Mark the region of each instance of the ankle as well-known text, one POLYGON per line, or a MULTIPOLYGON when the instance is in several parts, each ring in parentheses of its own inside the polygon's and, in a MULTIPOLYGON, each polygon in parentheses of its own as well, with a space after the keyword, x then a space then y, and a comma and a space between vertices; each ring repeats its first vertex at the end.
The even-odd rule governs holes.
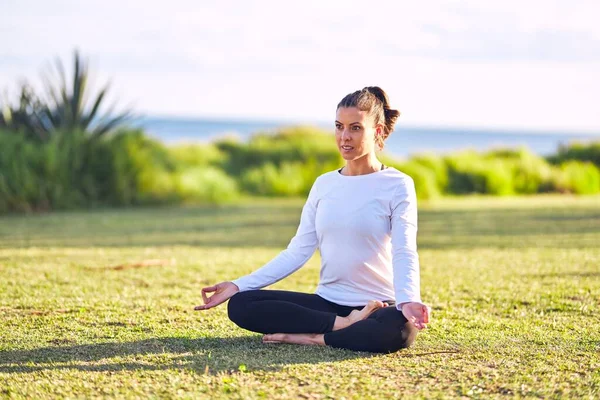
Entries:
POLYGON ((344 328, 348 326, 349 324, 349 322, 347 318, 346 317, 336 316, 332 330, 333 331, 339 330, 344 328))

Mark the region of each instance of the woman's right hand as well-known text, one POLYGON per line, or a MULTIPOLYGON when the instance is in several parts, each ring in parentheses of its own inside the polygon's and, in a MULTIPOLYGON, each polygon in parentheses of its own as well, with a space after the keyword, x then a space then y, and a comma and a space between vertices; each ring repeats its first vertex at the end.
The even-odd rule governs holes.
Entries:
POLYGON ((194 310, 205 310, 216 306, 224 302, 230 298, 239 291, 238 286, 233 283, 228 281, 219 283, 213 286, 202 288, 201 292, 203 297, 204 305, 195 306, 194 310), (209 297, 207 297, 206 293, 211 293, 214 292, 214 294, 209 297))

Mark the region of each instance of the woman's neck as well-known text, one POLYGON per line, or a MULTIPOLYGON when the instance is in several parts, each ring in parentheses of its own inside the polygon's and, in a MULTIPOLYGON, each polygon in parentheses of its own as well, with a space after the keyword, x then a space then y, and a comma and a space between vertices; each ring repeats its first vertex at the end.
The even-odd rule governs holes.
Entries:
POLYGON ((352 160, 348 160, 345 167, 341 171, 343 175, 347 175, 351 176, 369 174, 377 171, 382 168, 382 164, 377 158, 374 154, 370 154, 358 159, 352 160))

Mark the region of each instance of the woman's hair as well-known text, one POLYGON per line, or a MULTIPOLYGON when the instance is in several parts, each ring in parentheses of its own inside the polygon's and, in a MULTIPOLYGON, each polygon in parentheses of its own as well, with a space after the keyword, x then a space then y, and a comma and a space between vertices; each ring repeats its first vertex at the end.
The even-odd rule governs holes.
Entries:
POLYGON ((355 107, 362 111, 366 111, 370 115, 374 117, 375 124, 381 124, 385 127, 382 137, 376 136, 375 140, 379 147, 383 149, 385 139, 390 135, 399 116, 400 112, 389 107, 389 100, 387 95, 384 90, 376 86, 370 86, 346 95, 338 104, 337 109, 341 107, 355 107))

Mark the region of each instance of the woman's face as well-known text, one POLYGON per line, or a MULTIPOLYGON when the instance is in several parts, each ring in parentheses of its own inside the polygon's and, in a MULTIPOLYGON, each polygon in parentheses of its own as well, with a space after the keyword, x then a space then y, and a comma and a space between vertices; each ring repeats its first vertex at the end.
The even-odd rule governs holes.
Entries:
POLYGON ((341 107, 337 109, 335 126, 336 140, 339 150, 343 158, 348 161, 357 159, 375 151, 376 146, 375 135, 381 134, 382 130, 381 125, 375 125, 373 117, 369 115, 366 111, 362 111, 355 107, 341 107))

